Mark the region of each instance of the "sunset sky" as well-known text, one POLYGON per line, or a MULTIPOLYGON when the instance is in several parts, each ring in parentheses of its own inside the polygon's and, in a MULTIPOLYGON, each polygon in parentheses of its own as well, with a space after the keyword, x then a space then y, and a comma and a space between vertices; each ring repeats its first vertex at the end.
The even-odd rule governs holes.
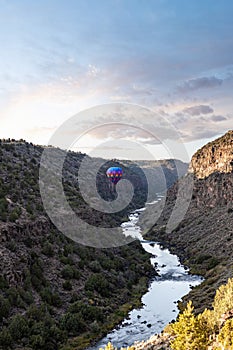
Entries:
MULTIPOLYGON (((233 114, 233 1, 229 0, 103 0, 35 1, 22 0, 0 0, 0 42, 1 46, 0 63, 0 117, 1 123, 0 138, 22 138, 38 144, 47 144, 55 130, 71 116, 83 110, 100 104, 125 102, 144 106, 165 117, 180 133, 189 155, 209 140, 216 138, 232 128, 233 114)), ((104 132, 98 129, 80 143, 80 150, 86 152, 105 140, 104 132)), ((150 150, 157 150, 158 157, 166 156, 158 146, 149 142, 145 145, 150 150)), ((118 135, 110 135, 106 129, 106 139, 117 140, 118 135)), ((140 141, 140 136, 132 133, 129 140, 140 141)), ((101 156, 112 157, 109 151, 101 156)))

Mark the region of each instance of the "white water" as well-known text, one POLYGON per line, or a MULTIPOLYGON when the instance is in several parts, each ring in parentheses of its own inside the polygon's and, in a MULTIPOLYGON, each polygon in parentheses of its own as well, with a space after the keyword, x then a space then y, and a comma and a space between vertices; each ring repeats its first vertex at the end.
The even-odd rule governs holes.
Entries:
POLYGON ((187 271, 180 263, 178 257, 170 253, 168 249, 163 249, 159 243, 144 240, 140 233, 140 227, 136 225, 141 211, 145 210, 145 207, 136 211, 129 216, 130 221, 122 224, 123 231, 127 235, 131 235, 138 238, 146 251, 152 254, 151 262, 159 274, 152 282, 147 293, 142 298, 143 308, 132 310, 124 321, 105 337, 89 350, 95 350, 105 346, 110 341, 116 347, 127 346, 131 345, 136 341, 146 340, 152 335, 161 332, 166 324, 175 319, 178 314, 177 301, 189 292, 192 286, 200 284, 202 280, 199 276, 189 275, 187 271))

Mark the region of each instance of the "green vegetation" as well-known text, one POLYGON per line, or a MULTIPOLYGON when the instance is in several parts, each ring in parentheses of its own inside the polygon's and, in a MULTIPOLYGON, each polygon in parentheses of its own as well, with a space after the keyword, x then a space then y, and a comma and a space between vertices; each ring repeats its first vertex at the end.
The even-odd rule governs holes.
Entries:
POLYGON ((196 349, 201 350, 206 350, 208 346, 212 345, 214 349, 233 349, 233 283, 233 279, 229 279, 227 285, 223 285, 217 290, 213 305, 213 310, 206 309, 201 314, 194 316, 192 302, 190 301, 183 313, 179 315, 178 320, 173 324, 171 324, 171 334, 176 337, 171 344, 171 348, 175 350, 185 349, 194 350, 196 349))
MULTIPOLYGON (((148 254, 144 252, 139 243, 135 242, 129 245, 110 249, 99 249, 89 248, 75 243, 63 235, 54 227, 43 208, 39 186, 39 167, 43 148, 26 142, 7 139, 0 141, 0 222, 2 226, 2 253, 0 264, 0 349, 55 350, 82 349, 109 331, 124 318, 133 307, 139 306, 141 297, 147 289, 149 280, 153 271, 148 254)), ((130 210, 144 206, 147 195, 144 176, 138 167, 132 165, 123 164, 125 176, 134 184, 135 194, 129 206, 117 214, 105 214, 94 210, 82 199, 77 178, 78 170, 83 157, 80 153, 68 152, 63 169, 63 187, 67 200, 74 211, 87 222, 97 226, 115 227, 125 221, 130 210)), ((109 184, 104 172, 111 164, 106 163, 99 171, 97 181, 99 194, 106 200, 110 201, 115 198, 109 191, 109 184)), ((55 177, 52 171, 48 178, 52 188, 55 183, 55 177)))
MULTIPOLYGON (((165 338, 168 339, 169 349, 178 350, 205 350, 209 349, 214 350, 233 350, 233 279, 229 279, 227 284, 220 286, 216 293, 212 309, 206 309, 201 313, 197 315, 194 314, 194 309, 191 301, 188 302, 186 308, 178 317, 177 321, 166 326, 162 334, 159 339, 165 338)), ((153 349, 168 349, 168 343, 166 347, 149 344, 144 348, 153 349)), ((108 343, 104 348, 104 350, 118 350, 114 346, 114 344, 108 343)), ((126 349, 129 350, 134 350, 136 346, 132 345, 126 349)))
MULTIPOLYGON (((39 166, 43 148, 23 141, 3 140, 0 144, 0 222, 2 226, 2 253, 0 264, 0 350, 19 348, 33 350, 82 349, 95 339, 103 335, 121 321, 133 306, 139 304, 142 294, 146 291, 152 270, 148 254, 144 252, 139 243, 134 243, 124 247, 108 249, 94 249, 77 244, 61 234, 52 224, 44 211, 39 188, 39 166)), ((80 193, 77 181, 77 172, 83 156, 81 153, 68 152, 63 169, 63 179, 64 191, 71 207, 88 222, 96 225, 115 226, 124 221, 129 210, 143 205, 143 195, 139 191, 139 179, 132 169, 127 170, 129 177, 133 174, 137 189, 132 204, 117 216, 113 214, 106 215, 92 210, 85 202, 80 193)), ((100 194, 107 192, 108 184, 103 167, 100 172, 98 180, 100 194)), ((55 179, 51 172, 49 180, 52 187, 55 179)))

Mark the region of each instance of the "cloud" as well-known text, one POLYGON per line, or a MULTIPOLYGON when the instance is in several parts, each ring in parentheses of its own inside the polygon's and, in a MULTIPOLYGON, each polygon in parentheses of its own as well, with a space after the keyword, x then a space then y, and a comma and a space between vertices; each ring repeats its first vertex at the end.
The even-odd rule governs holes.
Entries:
POLYGON ((87 75, 90 77, 94 77, 94 78, 98 76, 101 72, 101 69, 95 66, 96 65, 89 64, 88 66, 88 70, 87 75))
POLYGON ((184 82, 179 86, 177 88, 178 91, 181 92, 188 92, 197 90, 205 88, 211 88, 219 86, 223 83, 223 79, 218 78, 214 76, 210 76, 212 77, 202 77, 188 80, 184 82))
POLYGON ((214 115, 210 118, 215 122, 219 122, 227 120, 227 118, 221 115, 214 115))
POLYGON ((198 106, 194 106, 183 109, 182 113, 186 113, 192 116, 197 116, 203 114, 208 114, 213 112, 213 109, 208 105, 196 105, 198 106))
POLYGON ((232 118, 221 115, 215 115, 211 113, 206 113, 206 115, 193 114, 191 115, 187 113, 183 113, 183 109, 182 112, 176 113, 173 117, 173 122, 176 126, 181 132, 182 138, 184 142, 188 142, 198 140, 205 138, 211 138, 217 136, 222 133, 226 131, 232 123, 232 118))

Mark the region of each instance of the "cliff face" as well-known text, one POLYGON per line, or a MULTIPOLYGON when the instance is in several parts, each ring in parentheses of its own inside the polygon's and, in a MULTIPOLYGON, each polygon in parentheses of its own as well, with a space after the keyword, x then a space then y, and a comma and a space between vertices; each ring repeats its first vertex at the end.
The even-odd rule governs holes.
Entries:
POLYGON ((213 208, 217 206, 226 206, 231 207, 233 202, 233 180, 232 173, 214 173, 204 179, 199 179, 194 182, 193 193, 192 199, 195 204, 199 208, 204 205, 206 207, 213 208))
POLYGON ((189 170, 191 172, 198 178, 200 179, 208 177, 211 174, 216 172, 225 173, 229 173, 233 171, 233 130, 229 130, 224 136, 219 138, 214 141, 209 143, 196 152, 192 158, 189 170))
POLYGON ((166 226, 173 210, 175 204, 178 187, 188 188, 185 183, 192 179, 191 173, 183 179, 180 184, 176 183, 167 193, 166 202, 162 215, 151 231, 149 237, 153 240, 162 242, 164 246, 167 246, 182 259, 180 260, 190 267, 193 273, 198 273, 205 277, 205 282, 193 289, 189 295, 184 298, 185 303, 190 298, 193 302, 197 312, 203 311, 205 307, 210 307, 216 290, 221 284, 226 283, 228 278, 232 278, 233 264, 233 176, 232 168, 233 150, 233 131, 230 131, 222 137, 206 145, 193 156, 189 171, 194 174, 194 184, 191 199, 188 210, 182 222, 170 233, 166 232, 166 226))
POLYGON ((197 205, 199 207, 203 205, 211 207, 229 205, 231 205, 233 198, 233 180, 232 176, 233 168, 233 131, 228 131, 225 135, 206 145, 196 152, 192 158, 191 163, 189 168, 189 172, 193 173, 195 177, 193 192, 193 198, 197 205))

